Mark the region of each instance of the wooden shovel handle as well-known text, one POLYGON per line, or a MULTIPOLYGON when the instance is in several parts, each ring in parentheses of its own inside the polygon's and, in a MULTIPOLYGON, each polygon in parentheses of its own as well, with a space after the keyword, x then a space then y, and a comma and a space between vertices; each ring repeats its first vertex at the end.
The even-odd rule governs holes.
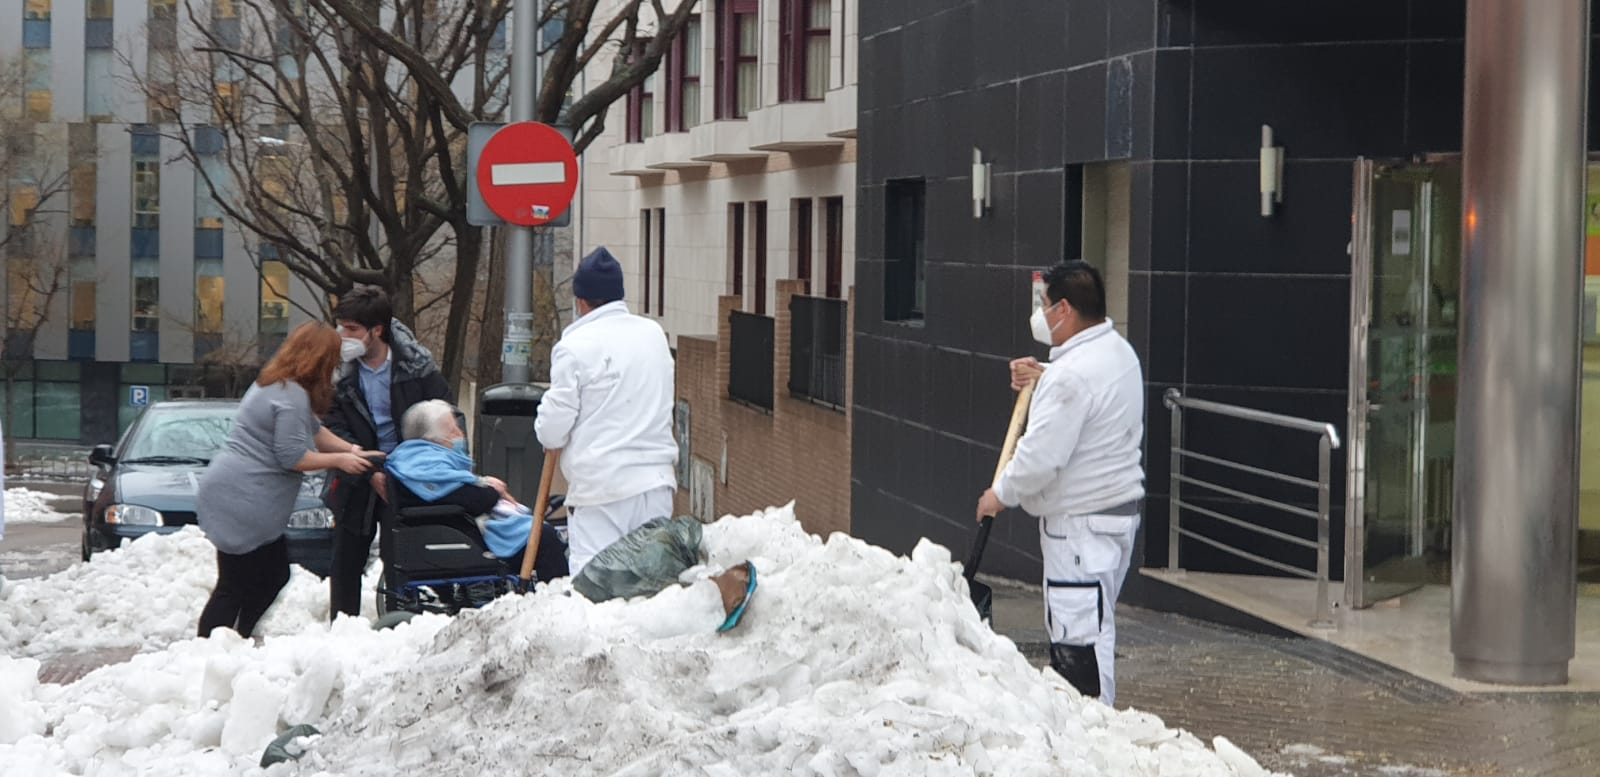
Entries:
POLYGON ((994 483, 998 483, 999 478, 1014 455, 1028 415, 1031 400, 1038 378, 1024 386, 1018 394, 994 476, 994 483))
MULTIPOLYGON (((1027 416, 1036 380, 1028 384, 1018 393, 1006 436, 995 472, 993 483, 997 483, 1005 468, 1013 456, 1027 416)), ((967 562, 964 573, 969 582, 974 581, 982 558, 994 520, 994 516, 985 516, 980 523, 979 530, 967 562)))
POLYGON ((561 454, 560 449, 546 452, 544 458, 541 478, 536 500, 533 506, 533 521, 531 525, 529 539, 526 545, 520 573, 520 579, 525 591, 531 578, 542 534, 542 527, 547 509, 555 470, 561 454))

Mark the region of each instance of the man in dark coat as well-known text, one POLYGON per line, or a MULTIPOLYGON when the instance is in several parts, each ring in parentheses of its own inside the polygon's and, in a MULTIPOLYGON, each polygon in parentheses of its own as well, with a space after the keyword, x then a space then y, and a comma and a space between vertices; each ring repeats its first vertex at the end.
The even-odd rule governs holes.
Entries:
MULTIPOLYGON (((390 452, 403 440, 399 421, 408 409, 424 400, 439 399, 453 403, 452 392, 433 358, 407 327, 392 317, 392 305, 381 289, 360 286, 343 297, 333 311, 343 340, 345 362, 338 372, 333 406, 323 424, 336 435, 367 450, 390 452)), ((383 497, 383 475, 379 473, 367 478, 341 476, 332 482, 326 504, 335 513, 337 529, 334 533, 332 570, 330 576, 330 620, 339 613, 360 614, 361 579, 368 560, 372 541, 388 506, 383 497)), ((466 424, 459 410, 454 411, 459 424, 466 424)))

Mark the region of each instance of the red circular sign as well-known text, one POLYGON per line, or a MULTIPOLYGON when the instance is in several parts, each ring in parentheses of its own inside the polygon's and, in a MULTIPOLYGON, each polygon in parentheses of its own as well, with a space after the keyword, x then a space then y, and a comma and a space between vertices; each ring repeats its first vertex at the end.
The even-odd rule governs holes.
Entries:
POLYGON ((478 188, 488 208, 511 225, 538 226, 554 220, 567 210, 575 194, 578 182, 578 165, 574 150, 568 140, 555 128, 539 122, 520 122, 506 125, 492 135, 480 153, 476 172, 478 188))

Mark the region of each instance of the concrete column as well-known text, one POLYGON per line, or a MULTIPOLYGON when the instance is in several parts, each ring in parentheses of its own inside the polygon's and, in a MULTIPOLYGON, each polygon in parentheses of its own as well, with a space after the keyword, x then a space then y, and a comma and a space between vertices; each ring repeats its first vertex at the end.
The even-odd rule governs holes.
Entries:
POLYGON ((1587 0, 1468 0, 1465 68, 1463 261, 1452 584, 1452 646, 1456 676, 1483 682, 1534 685, 1565 684, 1575 644, 1575 576, 1580 357, 1579 327, 1584 217, 1586 98, 1589 15, 1587 0))

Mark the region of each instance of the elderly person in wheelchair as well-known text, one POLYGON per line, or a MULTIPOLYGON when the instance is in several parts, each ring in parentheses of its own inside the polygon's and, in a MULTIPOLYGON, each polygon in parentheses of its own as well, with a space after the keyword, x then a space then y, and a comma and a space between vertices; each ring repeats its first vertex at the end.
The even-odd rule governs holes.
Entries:
MULTIPOLYGON (((452 407, 439 399, 416 403, 401 419, 403 441, 386 457, 390 498, 395 512, 403 514, 409 507, 450 505, 476 516, 487 549, 515 569, 525 551, 533 518, 530 510, 516 501, 499 479, 474 475, 472 459, 466 454, 466 437, 455 420, 452 407)), ((574 590, 593 601, 650 595, 679 581, 683 573, 702 560, 700 525, 693 518, 655 518, 601 551, 573 581, 574 590)), ((717 631, 727 631, 738 625, 756 588, 755 567, 748 561, 706 578, 717 587, 724 619, 717 631)), ((548 521, 544 526, 534 563, 541 582, 568 575, 565 544, 548 521)))
MULTIPOLYGON (((469 515, 478 516, 478 525, 489 551, 513 567, 519 566, 529 538, 533 517, 532 511, 508 493, 504 482, 494 477, 481 477, 473 473, 474 462, 467 454, 466 438, 456 421, 451 405, 438 399, 416 403, 401 419, 402 442, 390 454, 384 467, 389 472, 389 494, 395 511, 422 505, 448 505, 462 508, 469 515)), ((539 580, 548 581, 569 574, 564 551, 565 544, 548 521, 543 528, 535 562, 539 580)))

